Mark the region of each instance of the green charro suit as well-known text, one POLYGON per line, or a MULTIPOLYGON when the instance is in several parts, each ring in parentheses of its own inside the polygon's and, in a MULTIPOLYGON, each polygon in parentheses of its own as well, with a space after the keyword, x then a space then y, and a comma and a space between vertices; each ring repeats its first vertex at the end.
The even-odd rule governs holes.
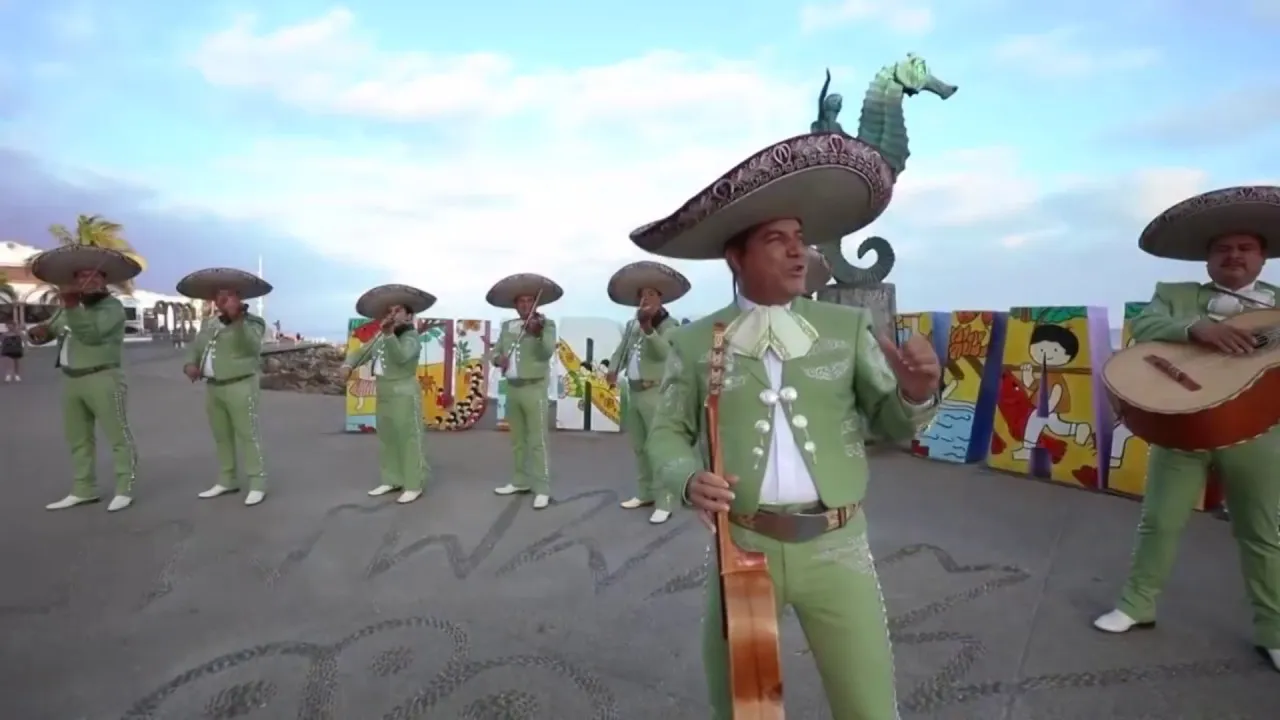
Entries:
POLYGON ((251 491, 265 491, 266 475, 260 429, 260 393, 261 349, 266 326, 263 318, 246 312, 226 326, 217 316, 204 319, 188 351, 187 363, 196 366, 207 387, 205 407, 214 441, 219 467, 217 484, 226 488, 238 488, 238 455, 243 458, 244 470, 251 491))
POLYGON ((354 369, 367 362, 373 363, 376 380, 376 430, 379 442, 379 463, 382 485, 406 491, 422 491, 431 472, 423 447, 424 422, 422 408, 422 393, 417 374, 421 347, 419 334, 410 326, 395 334, 381 333, 373 340, 349 354, 345 364, 354 369))
MULTIPOLYGON (((1280 649, 1280 531, 1277 516, 1280 506, 1280 430, 1274 429, 1259 438, 1240 445, 1211 452, 1186 452, 1157 447, 1151 447, 1146 486, 1130 575, 1122 591, 1118 609, 1140 623, 1154 622, 1157 598, 1173 567, 1179 537, 1203 492, 1210 466, 1215 467, 1224 487, 1234 535, 1237 541, 1247 593, 1253 606, 1255 640, 1261 648, 1280 649)), ((1209 316, 1209 301, 1216 296, 1210 283, 1159 283, 1151 301, 1130 327, 1134 341, 1189 342, 1188 329, 1193 323, 1209 316)), ((1276 287, 1259 282, 1255 288, 1280 298, 1276 287)))
POLYGON ((90 306, 83 305, 59 310, 47 325, 49 339, 58 338, 58 364, 65 376, 63 402, 64 432, 71 454, 73 474, 73 495, 79 498, 97 497, 94 465, 96 453, 95 420, 110 444, 116 481, 115 495, 131 497, 137 469, 137 454, 127 417, 127 386, 121 366, 126 317, 124 306, 115 296, 109 296, 90 306))
POLYGON ((630 384, 623 426, 631 441, 636 460, 638 492, 636 498, 646 503, 653 502, 656 510, 671 511, 674 497, 665 487, 654 487, 653 475, 646 448, 647 440, 660 397, 659 385, 670 349, 669 333, 679 327, 679 323, 669 316, 648 334, 642 330, 637 320, 631 320, 625 325, 622 338, 610 362, 610 370, 620 376, 625 374, 630 384), (631 365, 635 357, 638 373, 636 377, 631 377, 631 365))
POLYGON ((530 490, 537 495, 550 495, 550 477, 546 442, 549 406, 548 389, 551 361, 556 351, 557 333, 555 321, 544 317, 542 333, 539 337, 520 332, 522 320, 515 319, 504 322, 492 360, 495 367, 499 356, 508 357, 506 415, 513 444, 514 470, 512 485, 521 490, 530 490))
MULTIPOLYGON (((819 670, 833 716, 841 720, 897 720, 894 668, 882 596, 867 538, 865 515, 859 511, 847 525, 805 543, 786 543, 733 525, 732 536, 741 547, 766 553, 780 611, 787 604, 794 606, 819 670)), ((839 508, 863 501, 869 473, 859 413, 869 419, 870 429, 888 438, 907 440, 932 419, 934 406, 919 408, 906 404, 870 330, 871 317, 866 310, 797 298, 790 307, 819 332, 808 354, 782 363, 781 387, 795 388, 796 400, 782 404, 793 430, 798 451, 826 508, 839 508)), ((649 436, 648 449, 657 482, 681 496, 691 475, 708 467, 701 449, 707 376, 713 325, 732 322, 742 311, 733 304, 708 317, 675 330, 661 390, 661 402, 649 436)), ((720 434, 726 474, 738 476, 732 513, 751 514, 762 508, 761 490, 773 433, 773 409, 762 402, 762 391, 772 387, 764 361, 726 351, 725 381, 720 401, 720 434)), ((703 654, 714 719, 731 720, 727 649, 723 631, 718 584, 712 572, 703 627, 703 654)))

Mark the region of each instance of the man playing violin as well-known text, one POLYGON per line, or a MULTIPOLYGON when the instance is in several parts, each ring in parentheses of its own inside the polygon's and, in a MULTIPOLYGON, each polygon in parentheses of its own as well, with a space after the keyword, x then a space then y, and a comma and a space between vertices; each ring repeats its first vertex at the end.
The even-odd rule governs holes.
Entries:
MULTIPOLYGON (((1280 507, 1280 477, 1276 477, 1280 448, 1280 430, 1275 429, 1249 442, 1210 452, 1187 452, 1151 446, 1145 491, 1130 572, 1115 609, 1094 620, 1095 629, 1114 634, 1155 626, 1157 599, 1172 569, 1180 536, 1203 492, 1211 466, 1223 484, 1248 596, 1252 605, 1256 648, 1271 666, 1280 672, 1280 534, 1277 512, 1280 507)), ((1132 323, 1134 341, 1193 342, 1232 357, 1257 352, 1252 334, 1219 321, 1251 309, 1276 307, 1278 287, 1258 280, 1267 258, 1280 255, 1280 187, 1238 187, 1210 192, 1175 205, 1149 224, 1140 239, 1140 248, 1157 257, 1206 262, 1210 282, 1159 283, 1146 309, 1132 323)))
POLYGON ((538 311, 563 296, 563 291, 558 284, 540 275, 530 273, 513 275, 499 281, 487 293, 486 300, 495 307, 516 310, 518 318, 503 323, 497 345, 492 352, 491 363, 502 373, 506 383, 506 419, 513 444, 514 470, 511 482, 495 489, 495 495, 534 493, 533 509, 543 509, 550 504, 550 477, 547 446, 547 428, 549 421, 549 400, 550 364, 556 352, 556 324, 538 311))
MULTIPOLYGON (((666 257, 725 260, 735 278, 738 295, 727 307, 672 332, 660 403, 647 443, 657 481, 685 499, 710 528, 714 513, 727 513, 733 541, 744 550, 762 552, 768 561, 777 607, 793 606, 812 651, 833 717, 842 720, 898 720, 893 661, 883 601, 867 537, 867 521, 861 506, 870 476, 859 416, 866 416, 871 431, 898 442, 913 437, 935 415, 940 374, 939 360, 928 342, 916 335, 901 348, 873 333, 868 310, 809 300, 807 243, 834 242, 872 222, 889 203, 893 173, 874 148, 838 133, 818 133, 783 141, 742 163, 669 217, 635 231, 631 238, 641 248, 666 257), (701 450, 713 332, 724 324, 725 364, 719 400, 719 436, 725 476, 712 475, 701 450)), ((731 644, 725 635, 719 583, 712 571, 702 631, 703 658, 714 719, 731 720, 735 704, 728 670, 731 644)))
POLYGON ((261 350, 266 327, 264 319, 249 312, 246 300, 262 297, 271 292, 273 286, 252 273, 230 268, 210 268, 190 273, 177 284, 177 291, 187 297, 203 301, 213 309, 213 314, 203 321, 190 347, 183 372, 191 382, 203 381, 207 387, 205 409, 214 441, 219 468, 216 484, 197 494, 200 499, 211 499, 239 491, 238 458, 242 459, 249 489, 243 504, 254 507, 265 499, 266 475, 260 428, 260 394, 261 350))
POLYGON ((686 277, 668 265, 643 260, 623 267, 609 281, 607 292, 614 303, 637 307, 636 317, 625 325, 622 338, 610 361, 607 380, 611 386, 616 385, 619 370, 624 370, 628 383, 628 400, 622 424, 631 441, 636 460, 638 493, 620 504, 623 509, 632 509, 654 506, 649 521, 654 524, 664 523, 670 518, 674 496, 665 487, 654 487, 652 468, 646 450, 647 439, 659 398, 658 388, 669 349, 668 333, 680 325, 665 309, 664 302, 673 302, 686 294, 691 286, 686 277))
POLYGON ((379 446, 380 483, 367 494, 376 497, 399 491, 398 504, 408 504, 421 497, 431 472, 424 450, 422 392, 417 376, 421 347, 420 337, 415 327, 414 316, 430 308, 436 301, 436 297, 418 288, 399 284, 390 284, 372 288, 361 296, 356 303, 356 313, 372 320, 380 320, 380 335, 347 355, 342 368, 344 384, 354 369, 369 362, 376 385, 376 429, 379 446))
POLYGON ((141 273, 141 266, 129 256, 103 248, 76 245, 61 247, 38 254, 30 261, 33 276, 59 288, 62 306, 46 324, 36 326, 27 331, 31 342, 38 345, 58 340, 56 367, 65 375, 63 401, 64 431, 71 454, 73 482, 71 494, 45 507, 49 510, 59 510, 99 501, 94 470, 96 452, 95 423, 110 444, 115 478, 115 494, 107 509, 113 513, 131 506, 137 469, 137 455, 127 417, 127 387, 122 368, 123 345, 127 316, 123 305, 108 288, 131 279, 141 273))

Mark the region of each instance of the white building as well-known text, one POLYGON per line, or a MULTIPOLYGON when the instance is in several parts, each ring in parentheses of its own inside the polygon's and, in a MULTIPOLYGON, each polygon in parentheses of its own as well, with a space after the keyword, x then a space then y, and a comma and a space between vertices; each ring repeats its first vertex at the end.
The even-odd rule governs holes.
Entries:
MULTIPOLYGON (((16 297, 16 303, 5 297, 0 297, 0 321, 15 317, 26 327, 41 323, 48 319, 60 304, 56 288, 40 282, 31 275, 26 262, 41 249, 14 242, 0 242, 0 273, 16 297)), ((140 335, 170 331, 176 327, 191 332, 200 317, 202 303, 177 295, 165 295, 137 288, 131 296, 121 296, 128 318, 127 335, 140 335)))

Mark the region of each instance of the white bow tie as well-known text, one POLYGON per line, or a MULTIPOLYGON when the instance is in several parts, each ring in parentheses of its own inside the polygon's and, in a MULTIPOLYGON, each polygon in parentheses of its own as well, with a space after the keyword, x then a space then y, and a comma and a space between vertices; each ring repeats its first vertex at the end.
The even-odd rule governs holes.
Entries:
POLYGON ((806 355, 819 336, 818 331, 802 317, 789 309, 778 306, 757 306, 738 316, 726 329, 726 338, 729 346, 738 354, 762 360, 767 350, 772 349, 784 362, 806 355))

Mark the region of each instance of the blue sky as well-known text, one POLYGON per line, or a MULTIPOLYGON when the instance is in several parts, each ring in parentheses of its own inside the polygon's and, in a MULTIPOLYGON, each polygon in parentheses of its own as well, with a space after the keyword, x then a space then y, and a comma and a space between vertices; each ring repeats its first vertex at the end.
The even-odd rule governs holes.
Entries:
MULTIPOLYGON (((922 96, 907 103, 912 155, 888 213, 865 232, 889 237, 900 255, 892 275, 903 310, 983 309, 1035 304, 1118 304, 1149 296, 1154 280, 1198 277, 1201 267, 1149 259, 1136 251, 1136 234, 1163 207, 1211 186, 1280 181, 1280 83, 1273 69, 1280 0, 1228 0, 1210 12, 1184 0, 1050 4, 998 0, 699 3, 448 3, 215 3, 195 8, 137 0, 44 4, 0 0, 0 238, 45 244, 45 227, 85 211, 117 219, 152 265, 140 284, 163 292, 191 268, 220 264, 252 268, 261 252, 276 290, 268 306, 303 332, 337 334, 359 291, 385 281, 409 282, 439 294, 441 315, 498 317, 481 299, 491 282, 510 272, 543 271, 567 287, 558 315, 626 314, 605 301, 604 282, 620 264, 642 257, 625 238, 629 229, 668 213, 722 171, 769 142, 808 129, 826 66, 846 100, 842 123, 854 130, 861 97, 874 70, 915 51, 960 92, 947 101, 922 96)), ((680 263, 696 290, 672 310, 696 316, 724 302, 728 276, 717 263, 680 263)))

